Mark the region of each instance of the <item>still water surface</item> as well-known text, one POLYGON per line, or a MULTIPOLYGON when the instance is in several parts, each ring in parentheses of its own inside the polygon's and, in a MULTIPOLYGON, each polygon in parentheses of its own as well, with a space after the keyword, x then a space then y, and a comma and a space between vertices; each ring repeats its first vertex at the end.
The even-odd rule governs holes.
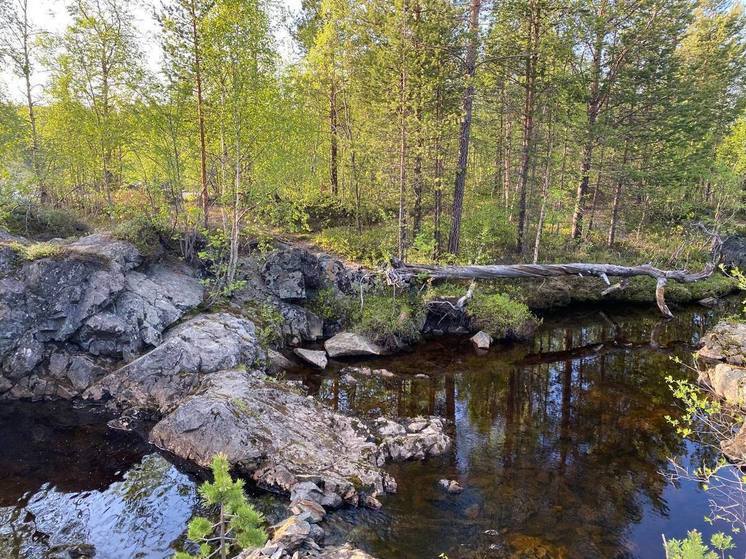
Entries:
MULTIPOLYGON (((696 307, 679 311, 675 320, 663 323, 651 308, 606 307, 550 314, 531 342, 493 347, 488 354, 477 354, 466 339, 441 339, 420 345, 415 352, 362 364, 397 372, 397 379, 360 378, 353 385, 333 371, 324 375, 299 372, 311 393, 341 411, 363 416, 437 414, 454 421, 455 446, 449 455, 423 463, 406 463, 390 467, 399 484, 399 494, 385 497, 381 511, 345 510, 331 515, 325 526, 330 542, 350 540, 382 559, 432 559, 445 552, 450 557, 663 558, 661 536, 682 537, 693 527, 708 535, 726 526, 710 526, 703 520, 708 511, 706 495, 693 483, 670 486, 661 475, 671 456, 695 458, 698 448, 681 440, 664 417, 678 413, 664 377, 690 374, 669 359, 674 354, 687 360, 700 336, 725 310, 714 311, 696 307), (440 478, 458 479, 465 489, 461 495, 446 495, 436 487, 440 478)), ((172 555, 197 504, 196 477, 158 454, 135 435, 107 430, 103 413, 66 404, 1 403, 0 412, 0 559, 50 557, 50 551, 72 544, 89 544, 100 558, 164 558, 172 555)), ((257 494, 253 499, 274 518, 278 515, 278 500, 257 494)), ((741 536, 736 557, 745 557, 746 540, 741 536)))

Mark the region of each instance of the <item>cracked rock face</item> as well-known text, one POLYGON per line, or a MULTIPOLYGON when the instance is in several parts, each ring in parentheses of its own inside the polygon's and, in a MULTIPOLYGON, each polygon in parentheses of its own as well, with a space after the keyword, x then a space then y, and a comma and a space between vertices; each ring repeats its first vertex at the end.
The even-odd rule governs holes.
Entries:
POLYGON ((231 463, 252 476, 261 486, 290 493, 295 485, 304 481, 313 481, 325 492, 337 493, 346 503, 357 504, 360 491, 379 494, 392 487, 392 479, 379 468, 383 462, 377 445, 369 437, 369 433, 363 424, 357 420, 335 413, 315 400, 290 390, 287 386, 267 379, 260 374, 233 370, 215 373, 205 377, 199 389, 153 428, 150 438, 154 444, 204 467, 208 467, 212 458, 218 452, 225 453, 231 463))
MULTIPOLYGON (((78 394, 103 373, 110 360, 130 360, 144 348, 157 345, 164 330, 202 300, 202 286, 187 267, 177 262, 166 262, 145 266, 137 249, 131 244, 103 234, 95 234, 61 246, 61 255, 30 261, 24 260, 10 244, 0 244, 0 391, 1 398, 69 398, 78 394), (72 362, 66 368, 61 365, 66 360, 72 362), (61 374, 64 367, 68 374, 61 374)), ((24 244, 26 240, 4 239, 24 244)))
POLYGON ((366 503, 368 498, 396 490, 395 481, 381 469, 386 459, 400 460, 421 459, 448 451, 452 443, 445 431, 445 422, 438 418, 417 418, 399 423, 389 420, 379 422, 371 428, 360 420, 336 413, 314 399, 292 389, 289 385, 271 380, 258 372, 228 370, 207 375, 197 390, 151 430, 150 441, 176 455, 207 467, 216 453, 225 453, 232 464, 251 477, 261 486, 291 494, 292 501, 311 500, 324 507, 337 507, 344 503, 355 505, 366 503))
POLYGON ((132 407, 160 413, 168 413, 197 387, 205 374, 240 365, 252 365, 259 356, 258 341, 253 323, 245 319, 226 313, 200 315, 180 324, 168 331, 160 345, 137 359, 104 377, 84 394, 86 398, 97 399, 111 396, 121 408, 132 407))

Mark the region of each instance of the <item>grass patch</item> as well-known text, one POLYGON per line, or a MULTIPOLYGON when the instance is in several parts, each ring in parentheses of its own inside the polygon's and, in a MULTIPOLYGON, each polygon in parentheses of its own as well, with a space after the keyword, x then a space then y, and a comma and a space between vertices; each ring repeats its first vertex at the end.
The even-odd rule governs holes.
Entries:
POLYGON ((407 343, 412 343, 419 340, 426 315, 425 309, 420 298, 414 294, 398 293, 395 298, 392 293, 379 292, 366 294, 362 311, 358 308, 352 319, 352 330, 365 335, 379 343, 391 346, 396 344, 397 340, 407 343))
POLYGON ((29 206, 21 205, 0 208, 0 227, 6 229, 9 233, 44 241, 56 238, 65 238, 76 237, 89 232, 89 227, 70 211, 53 208, 44 207, 33 204, 29 206))
POLYGON ((527 305, 521 302, 517 301, 502 293, 476 293, 466 308, 474 327, 487 332, 496 338, 505 338, 524 339, 531 335, 538 324, 536 317, 531 313, 527 305))
POLYGON ((340 321, 344 324, 348 324, 360 309, 360 303, 358 298, 337 292, 332 286, 321 288, 311 295, 306 304, 306 308, 324 320, 329 321, 340 321))
POLYGON ((4 243, 20 256, 19 257, 27 261, 33 261, 48 258, 56 258, 64 255, 66 251, 64 247, 60 245, 51 243, 43 242, 26 245, 16 242, 4 243))

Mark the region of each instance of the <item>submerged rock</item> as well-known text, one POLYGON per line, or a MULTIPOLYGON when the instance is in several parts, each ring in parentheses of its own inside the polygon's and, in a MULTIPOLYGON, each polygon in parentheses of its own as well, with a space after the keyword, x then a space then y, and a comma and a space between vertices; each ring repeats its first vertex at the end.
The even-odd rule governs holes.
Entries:
POLYGON ((166 413, 170 411, 199 385, 202 375, 242 364, 252 365, 259 355, 258 341, 253 323, 225 312, 198 316, 175 327, 167 333, 162 344, 134 361, 106 376, 87 391, 84 396, 90 399, 100 399, 107 396, 112 397, 120 407, 132 407, 166 413))
POLYGON ((324 344, 325 349, 329 356, 333 358, 340 357, 363 356, 379 356, 386 353, 384 349, 364 336, 363 335, 350 332, 342 332, 327 340, 324 344))
POLYGON ((314 350, 299 348, 294 349, 294 353, 304 361, 309 364, 319 369, 325 369, 327 365, 328 361, 325 351, 314 350))
POLYGON ((459 494, 463 492, 463 487, 455 480, 440 479, 438 483, 438 486, 445 491, 450 494, 459 494))
POLYGON ((446 423, 441 417, 418 417, 405 420, 399 423, 383 418, 376 420, 373 426, 373 430, 381 439, 381 449, 386 459, 394 461, 422 460, 428 457, 443 454, 451 449, 451 438, 445 433, 446 423))

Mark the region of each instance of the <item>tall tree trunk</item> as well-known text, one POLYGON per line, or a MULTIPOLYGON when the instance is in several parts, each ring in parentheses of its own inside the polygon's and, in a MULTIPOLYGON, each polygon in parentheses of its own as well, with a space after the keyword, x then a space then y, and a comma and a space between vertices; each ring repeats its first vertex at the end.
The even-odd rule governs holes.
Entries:
POLYGON ((406 162, 407 138, 405 101, 406 79, 406 73, 403 67, 400 72, 399 95, 400 140, 399 151, 399 210, 398 223, 399 227, 398 244, 398 255, 401 260, 405 260, 406 256, 407 233, 406 214, 406 162))
POLYGON ((622 164, 619 174, 616 181, 615 189, 612 207, 611 216, 607 239, 607 246, 611 247, 614 245, 618 220, 618 215, 625 175, 625 167, 628 157, 628 144, 625 140, 625 145, 622 164))
POLYGON ((197 22, 197 10, 195 0, 192 0, 190 4, 190 12, 192 28, 193 54, 193 59, 195 76, 196 98, 200 144, 200 175, 201 195, 203 215, 203 226, 207 229, 209 217, 208 213, 209 207, 209 199, 207 175, 207 154, 205 125, 204 106, 202 86, 200 43, 197 22))
POLYGON ((553 144, 553 129, 552 116, 550 111, 549 118, 548 133, 546 159, 542 184, 540 211, 537 226, 533 254, 533 262, 535 265, 538 261, 540 246, 546 211, 546 206, 551 177, 551 167, 552 163, 551 159, 553 144))
POLYGON ((451 254, 458 254, 459 250, 462 212, 468 161, 471 123, 472 119, 473 101, 475 90, 474 78, 476 67, 477 50, 479 38, 479 14, 481 6, 481 0, 470 0, 469 30, 470 36, 466 57, 466 78, 467 82, 463 96, 463 117, 460 128, 459 143, 459 155, 454 190, 451 228, 449 236, 448 249, 451 254))
POLYGON ((334 78, 332 78, 330 86, 329 102, 330 140, 330 176, 331 192, 333 196, 337 196, 338 192, 338 124, 337 97, 336 84, 334 78))
POLYGON ((31 35, 31 29, 28 17, 28 0, 22 0, 20 6, 22 14, 22 21, 21 25, 23 66, 22 71, 24 79, 28 114, 31 131, 31 149, 32 167, 39 190, 39 197, 41 204, 46 204, 49 200, 49 195, 42 177, 40 155, 39 141, 35 110, 35 105, 33 101, 31 75, 32 74, 30 45, 31 35))
POLYGON ((596 141, 596 123, 601 105, 600 92, 602 55, 604 35, 604 29, 600 24, 597 31, 592 64, 592 75, 587 106, 587 125, 586 136, 581 165, 581 179, 578 186, 572 220, 571 237, 575 239, 580 238, 582 231, 582 223, 584 214, 589 183, 589 177, 593 159, 593 153, 596 141))
POLYGON ((434 252, 433 257, 437 261, 442 253, 443 244, 441 219, 442 215, 443 170, 442 137, 443 122, 442 121, 442 93, 439 87, 436 93, 436 113, 435 115, 437 124, 434 150, 435 154, 434 171, 434 233, 434 252))
POLYGON ((531 163, 534 121, 536 72, 538 60, 538 46, 540 31, 540 10, 539 3, 535 0, 531 0, 529 9, 528 38, 529 51, 526 56, 525 69, 525 96, 523 120, 523 131, 519 193, 519 211, 517 227, 517 239, 516 248, 517 252, 523 253, 527 219, 527 192, 529 171, 531 163))
POLYGON ((604 159, 604 149, 602 147, 600 152, 596 183, 593 192, 588 222, 585 233, 585 238, 588 239, 592 231, 597 205, 598 197, 601 185, 601 181, 605 162, 604 159))

